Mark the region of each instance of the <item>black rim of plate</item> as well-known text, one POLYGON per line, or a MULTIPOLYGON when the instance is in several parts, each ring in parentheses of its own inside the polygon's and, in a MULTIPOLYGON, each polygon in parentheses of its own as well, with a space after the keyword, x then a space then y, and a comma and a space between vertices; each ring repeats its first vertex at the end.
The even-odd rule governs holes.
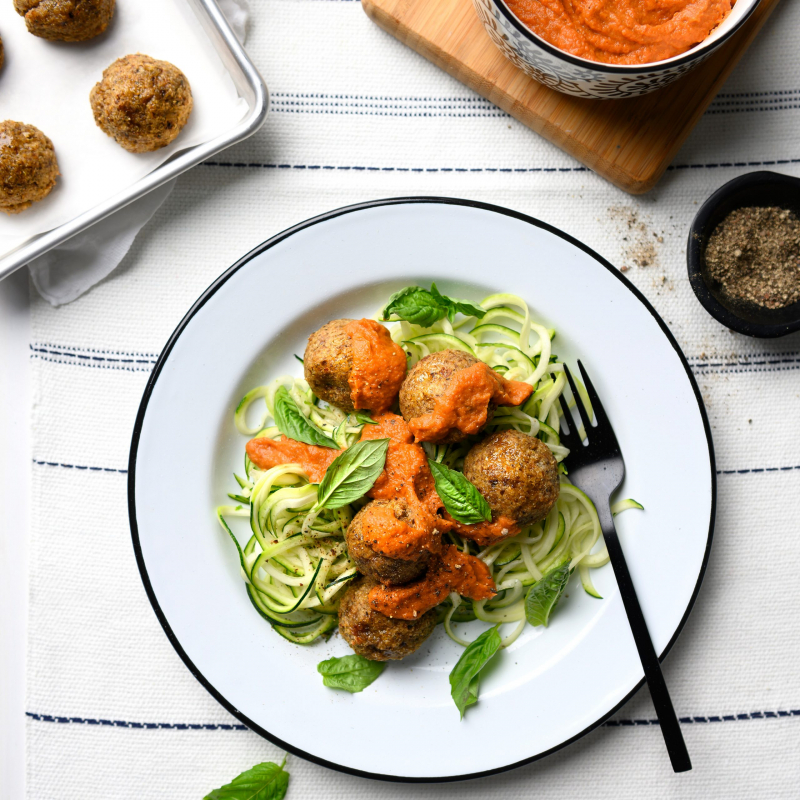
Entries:
MULTIPOLYGON (((504 0, 495 0, 496 5, 512 25, 522 34, 533 43, 550 54, 573 65, 598 72, 618 74, 631 74, 657 72, 671 69, 688 63, 699 56, 703 43, 698 44, 684 55, 674 60, 632 65, 613 65, 581 58, 568 53, 547 42, 532 31, 508 8, 504 0)), ((703 55, 713 52, 739 30, 760 4, 762 0, 755 0, 752 6, 732 28, 717 40, 713 44, 703 55)))
POLYGON ((461 199, 419 196, 383 199, 343 207, 305 221, 285 230, 255 248, 234 264, 212 283, 188 311, 168 340, 147 382, 134 425, 128 468, 128 496, 129 518, 134 552, 145 590, 157 617, 170 642, 191 673, 225 709, 250 729, 281 748, 313 763, 345 773, 365 778, 404 783, 442 783, 491 776, 523 766, 558 751, 581 738, 602 724, 622 707, 644 684, 644 678, 613 708, 579 733, 548 750, 511 764, 485 771, 452 776, 414 777, 373 773, 330 762, 280 739, 255 723, 233 705, 207 680, 182 647, 159 604, 150 581, 140 545, 135 506, 136 465, 139 441, 148 404, 154 387, 178 338, 194 316, 227 280, 252 259, 296 233, 315 225, 343 215, 378 207, 409 204, 434 204, 464 206, 504 215, 527 223, 557 236, 586 253, 618 279, 646 308, 658 324, 679 358, 695 395, 707 440, 711 477, 711 505, 707 543, 695 587, 684 614, 671 639, 659 657, 662 661, 672 647, 685 624, 697 598, 709 559, 714 529, 717 494, 715 458, 709 422, 699 389, 686 359, 672 333, 654 308, 640 291, 612 265, 589 247, 553 226, 521 213, 491 204, 461 199))

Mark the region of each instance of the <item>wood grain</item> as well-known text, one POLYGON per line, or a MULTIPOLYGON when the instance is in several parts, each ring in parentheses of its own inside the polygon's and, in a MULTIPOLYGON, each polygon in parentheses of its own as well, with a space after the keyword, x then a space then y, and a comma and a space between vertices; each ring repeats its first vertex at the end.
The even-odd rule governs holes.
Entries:
POLYGON ((470 0, 362 0, 363 9, 378 25, 515 118, 627 192, 639 195, 653 188, 779 0, 764 0, 738 33, 696 69, 669 86, 639 98, 594 100, 574 97, 554 91, 533 80, 507 60, 490 40, 470 0))

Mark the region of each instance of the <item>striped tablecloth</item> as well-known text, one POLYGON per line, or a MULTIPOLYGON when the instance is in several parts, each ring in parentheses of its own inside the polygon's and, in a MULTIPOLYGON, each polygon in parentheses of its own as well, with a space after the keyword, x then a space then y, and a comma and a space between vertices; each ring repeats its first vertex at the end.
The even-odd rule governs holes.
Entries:
MULTIPOLYGON (((614 188, 373 26, 355 0, 255 0, 248 47, 273 92, 272 113, 260 134, 186 175, 115 273, 75 303, 55 310, 36 297, 32 300, 33 438, 27 710, 28 797, 32 800, 136 799, 195 800, 258 761, 279 758, 277 748, 240 726, 196 682, 170 646, 147 601, 134 561, 127 521, 126 462, 133 420, 147 377, 165 340, 198 294, 238 256, 285 227, 331 208, 380 197, 419 194, 467 197, 509 206, 561 227, 622 267, 668 322, 690 361, 709 411, 718 456, 719 506, 715 543, 699 602, 664 667, 696 769, 687 775, 672 776, 646 690, 601 728, 557 755, 514 772, 462 785, 404 787, 352 778, 291 758, 290 798, 485 798, 797 797, 800 792, 800 593, 797 576, 800 552, 800 336, 773 341, 750 340, 723 329, 700 308, 687 284, 684 251, 689 223, 702 199, 727 180, 760 166, 800 175, 800 3, 782 2, 659 185, 651 194, 635 199, 614 188)), ((191 471, 176 466, 176 484, 191 471)))

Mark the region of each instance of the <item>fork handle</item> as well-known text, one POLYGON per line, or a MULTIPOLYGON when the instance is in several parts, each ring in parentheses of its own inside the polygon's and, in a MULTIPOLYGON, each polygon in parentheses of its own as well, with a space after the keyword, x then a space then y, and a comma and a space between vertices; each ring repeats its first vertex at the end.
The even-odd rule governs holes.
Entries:
POLYGON ((623 553, 608 504, 597 508, 606 545, 632 632, 673 769, 676 773, 692 770, 692 765, 662 672, 660 663, 652 642, 623 553))

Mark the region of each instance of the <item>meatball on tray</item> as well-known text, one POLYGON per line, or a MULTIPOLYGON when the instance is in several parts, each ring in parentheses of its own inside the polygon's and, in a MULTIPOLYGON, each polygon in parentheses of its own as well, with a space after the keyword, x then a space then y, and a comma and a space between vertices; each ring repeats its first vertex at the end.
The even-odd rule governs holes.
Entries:
MULTIPOLYGON (((75 0, 62 0, 46 6, 22 0, 0 2, 0 27, 5 55, 0 74, 3 119, 34 127, 52 142, 59 173, 49 194, 6 186, 7 206, 18 196, 38 200, 14 213, 0 213, 0 279, 84 229, 224 149, 254 133, 263 123, 269 105, 266 86, 213 0, 94 0, 76 7, 81 13, 70 11, 75 0), (142 88, 165 99, 157 110, 160 119, 137 119, 143 134, 136 138, 115 127, 115 106, 129 109, 142 88), (139 70, 135 86, 124 73, 108 71, 116 62, 139 70), (105 77, 104 94, 89 94, 105 77), (123 98, 128 80, 130 99, 123 98)), ((0 172, 12 177, 21 173, 13 164, 5 165, 0 151, 0 172)))
POLYGON ((502 771, 546 755, 580 737, 616 712, 643 683, 643 673, 613 573, 593 523, 598 510, 570 481, 570 451, 560 443, 564 409, 577 400, 563 383, 563 364, 586 363, 624 453, 627 477, 612 501, 619 535, 656 650, 662 656, 677 638, 696 599, 709 552, 717 496, 709 424, 692 372, 663 320, 620 272, 567 234, 518 213, 470 201, 402 197, 340 209, 292 227, 240 259, 199 298, 174 333, 151 374, 134 428, 127 480, 133 546, 147 594, 166 635, 193 674, 243 725, 303 758, 343 771, 398 781, 457 780, 502 771), (344 725, 342 735, 319 735, 319 711, 344 725))

